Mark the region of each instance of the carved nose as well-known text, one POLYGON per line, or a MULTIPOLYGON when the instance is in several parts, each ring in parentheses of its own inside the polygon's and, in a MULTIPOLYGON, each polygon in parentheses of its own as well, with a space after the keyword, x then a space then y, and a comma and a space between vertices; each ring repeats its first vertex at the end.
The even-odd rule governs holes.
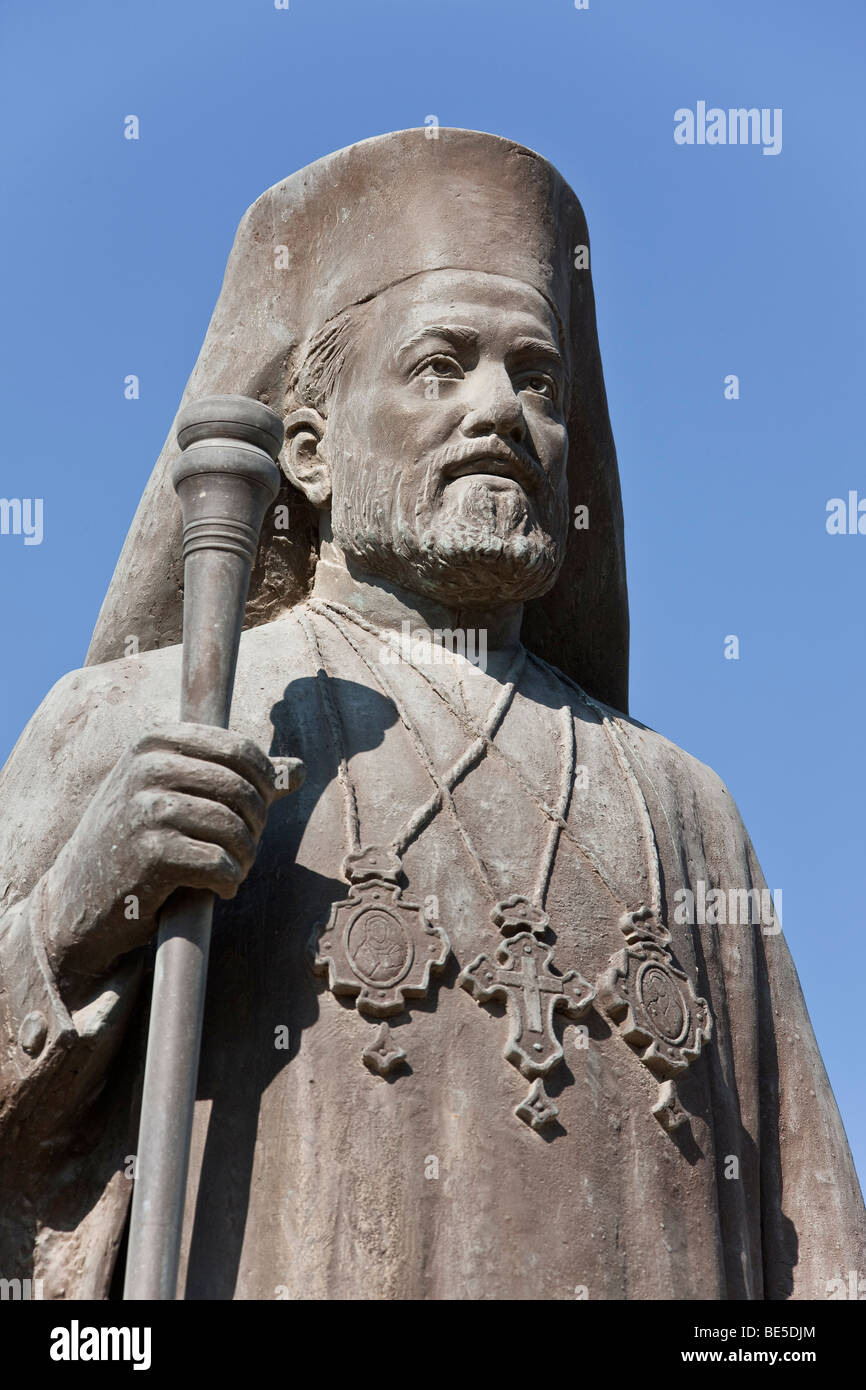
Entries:
POLYGON ((526 422, 521 403, 509 381, 485 392, 485 400, 465 416, 462 425, 462 432, 469 437, 481 437, 494 434, 515 444, 523 444, 527 433, 526 422))

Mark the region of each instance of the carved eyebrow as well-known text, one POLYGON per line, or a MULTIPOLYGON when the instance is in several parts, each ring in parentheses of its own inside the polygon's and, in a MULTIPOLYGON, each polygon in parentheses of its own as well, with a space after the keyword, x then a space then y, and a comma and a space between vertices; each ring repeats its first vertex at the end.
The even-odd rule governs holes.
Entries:
POLYGON ((524 336, 515 340, 509 350, 509 356, 517 356, 526 357, 535 355, 544 357, 553 365, 557 366, 564 370, 564 362, 561 354, 554 344, 547 340, 524 336))
POLYGON ((427 339, 434 338, 447 341, 457 348, 471 348, 477 346, 479 335, 475 329, 460 325, 435 324, 426 326, 414 334, 402 344, 396 355, 398 363, 414 349, 422 345, 427 339))

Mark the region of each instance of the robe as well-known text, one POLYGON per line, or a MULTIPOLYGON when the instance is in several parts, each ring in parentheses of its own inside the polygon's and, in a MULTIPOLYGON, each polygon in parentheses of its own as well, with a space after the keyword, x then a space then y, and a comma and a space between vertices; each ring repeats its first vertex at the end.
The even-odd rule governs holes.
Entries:
MULTIPOLYGON (((216 903, 178 1296, 190 1299, 825 1299, 831 1282, 864 1265, 866 1221, 853 1163, 788 948, 776 925, 689 925, 676 910, 682 893, 767 887, 731 794, 711 770, 644 725, 605 707, 603 719, 554 668, 526 659, 509 709, 490 747, 403 854, 404 899, 422 907, 451 941, 448 963, 389 1029, 406 1062, 382 1076, 361 1060, 380 1028, 311 968, 310 945, 334 904, 345 899, 346 800, 337 765, 345 752, 363 845, 388 846, 435 790, 418 739, 441 777, 460 758, 503 684, 505 659, 493 652, 486 673, 455 656, 427 668, 383 658, 389 643, 348 622, 342 631, 309 606, 345 747, 336 747, 324 711, 318 665, 296 611, 243 634, 231 724, 273 754, 301 756, 308 772, 302 789, 272 806, 253 870, 233 901, 216 903), (620 916, 650 899, 652 850, 606 721, 614 721, 652 825, 672 958, 710 1008, 712 1035, 677 1085, 687 1122, 668 1133, 652 1112, 660 1086, 597 999, 580 1021, 554 1015, 565 1058, 545 1081, 557 1120, 536 1131, 515 1113, 531 1084, 504 1056, 510 1024, 501 1003, 481 1005, 457 982, 460 971, 501 944, 490 900, 533 892, 551 824, 540 808, 557 804, 567 751, 563 717, 573 718, 578 773, 545 894, 556 970, 596 983, 625 946, 620 916)), ((40 1279, 46 1299, 100 1299, 118 1291, 134 1163, 153 949, 134 952, 71 1013, 51 972, 41 934, 53 905, 44 877, 122 751, 148 727, 176 719, 181 650, 173 646, 70 673, 54 687, 22 735, 2 775, 0 971, 0 1243, 4 1276, 40 1279)))

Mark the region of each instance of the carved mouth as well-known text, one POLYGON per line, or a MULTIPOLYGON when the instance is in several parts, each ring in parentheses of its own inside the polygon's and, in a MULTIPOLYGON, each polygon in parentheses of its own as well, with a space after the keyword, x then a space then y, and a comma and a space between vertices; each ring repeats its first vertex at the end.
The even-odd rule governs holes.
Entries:
POLYGON ((516 483, 527 492, 535 492, 541 483, 540 471, 536 465, 504 446, 496 447, 488 443, 476 451, 465 451, 458 460, 449 464, 445 470, 445 476, 449 480, 470 476, 484 478, 493 483, 516 483))

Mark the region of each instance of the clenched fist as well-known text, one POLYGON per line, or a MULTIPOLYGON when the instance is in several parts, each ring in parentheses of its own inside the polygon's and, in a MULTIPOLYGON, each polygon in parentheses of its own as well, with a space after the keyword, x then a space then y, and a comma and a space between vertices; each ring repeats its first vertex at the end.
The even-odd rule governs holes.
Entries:
POLYGON ((302 785, 304 770, 299 759, 271 758, 246 737, 210 726, 178 723, 150 731, 122 756, 96 792, 85 815, 46 877, 45 936, 49 959, 60 982, 105 974, 120 956, 145 942, 155 930, 157 911, 177 887, 209 889, 224 899, 232 898, 250 870, 271 803, 302 785))

